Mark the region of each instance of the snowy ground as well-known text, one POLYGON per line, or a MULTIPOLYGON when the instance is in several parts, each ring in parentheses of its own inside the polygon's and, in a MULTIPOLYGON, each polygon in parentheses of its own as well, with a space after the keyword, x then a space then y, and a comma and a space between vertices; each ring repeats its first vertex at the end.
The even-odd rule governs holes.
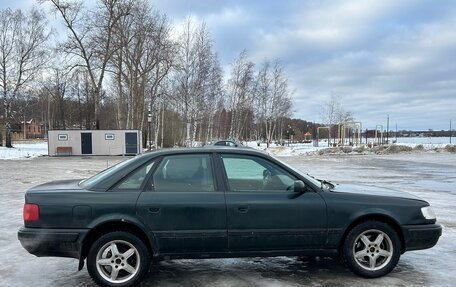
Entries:
MULTIPOLYGON (((258 146, 257 142, 254 141, 244 142, 246 146, 261 150, 265 150, 277 156, 293 156, 314 154, 320 150, 328 148, 328 142, 321 139, 317 148, 313 143, 295 143, 284 146, 280 146, 273 143, 267 148, 266 143, 262 143, 258 146)), ((46 142, 34 142, 30 143, 15 143, 13 148, 0 147, 0 159, 22 159, 31 158, 48 155, 48 147, 46 142)), ((418 145, 422 145, 424 150, 432 150, 437 148, 442 149, 451 141, 448 137, 408 137, 406 138, 397 138, 397 144, 407 146, 414 148, 418 145)), ((456 138, 453 138, 453 144, 456 144, 456 138)), ((200 146, 200 143, 196 143, 195 146, 200 146)), ((369 143, 373 141, 373 139, 369 139, 369 143)), ((394 137, 389 140, 396 140, 394 137)))
MULTIPOLYGON (((359 278, 351 273, 335 259, 327 258, 300 258, 290 257, 201 260, 177 260, 155 264, 151 267, 151 271, 143 286, 352 286, 454 286, 456 279, 456 155, 452 153, 414 153, 383 155, 336 155, 284 157, 283 159, 293 165, 318 177, 341 183, 350 182, 380 186, 408 191, 429 201, 434 208, 440 223, 444 225, 444 233, 436 247, 428 250, 415 251, 404 254, 395 270, 387 276, 377 279, 370 280, 359 278)), ((16 236, 17 229, 22 225, 22 209, 24 192, 27 188, 47 181, 63 179, 86 177, 124 159, 123 157, 85 157, 57 158, 40 157, 27 160, 0 160, 0 241, 2 245, 0 252, 0 286, 94 286, 85 268, 81 272, 77 272, 77 260, 60 258, 37 258, 27 253, 20 245, 16 236)))
MULTIPOLYGON (((257 142, 252 141, 244 143, 246 146, 267 151, 275 155, 284 157, 288 156, 311 155, 316 154, 317 152, 328 148, 328 144, 327 140, 320 140, 318 146, 316 146, 312 143, 287 143, 283 146, 277 145, 273 142, 268 149, 266 143, 262 143, 258 146, 257 142)), ((424 151, 431 151, 435 149, 442 149, 450 143, 450 137, 402 137, 404 138, 397 138, 396 146, 397 145, 405 146, 415 148, 419 145, 421 145, 424 151)), ((452 143, 456 144, 456 138, 452 137, 452 143)), ((368 143, 373 143, 374 139, 368 139, 368 143)), ((390 138, 390 142, 396 140, 395 138, 390 138)), ((366 153, 369 153, 369 149, 366 149, 366 153)), ((365 140, 364 138, 362 143, 365 144, 365 140)))
POLYGON ((47 142, 41 142, 37 143, 28 143, 14 144, 12 148, 0 147, 0 159, 18 159, 31 158, 39 156, 48 155, 48 146, 47 142))

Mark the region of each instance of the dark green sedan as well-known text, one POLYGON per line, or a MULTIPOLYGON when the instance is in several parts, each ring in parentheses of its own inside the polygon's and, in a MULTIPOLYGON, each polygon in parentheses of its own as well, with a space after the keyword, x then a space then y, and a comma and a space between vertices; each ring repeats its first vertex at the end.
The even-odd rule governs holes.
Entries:
POLYGON ((112 167, 88 179, 52 182, 35 187, 25 192, 24 225, 17 233, 23 247, 35 256, 59 256, 79 259, 79 271, 86 261, 91 278, 101 286, 136 286, 148 272, 151 261, 185 258, 209 258, 266 256, 339 255, 353 272, 364 277, 378 277, 389 273, 396 265, 401 254, 406 251, 430 248, 436 244, 442 231, 428 202, 406 193, 365 186, 338 185, 306 175, 267 154, 246 148, 208 147, 210 148, 161 150, 130 159, 112 167))

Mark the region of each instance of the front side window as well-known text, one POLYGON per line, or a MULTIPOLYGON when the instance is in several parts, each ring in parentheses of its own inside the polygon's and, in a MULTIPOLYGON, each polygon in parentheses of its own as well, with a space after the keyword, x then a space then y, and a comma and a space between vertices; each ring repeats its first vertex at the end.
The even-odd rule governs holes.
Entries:
POLYGON ((277 191, 281 192, 292 191, 296 178, 275 164, 267 160, 258 157, 238 155, 222 155, 222 158, 226 173, 230 190, 233 191, 277 191))
POLYGON ((209 192, 215 190, 213 175, 211 158, 210 155, 204 154, 199 154, 195 155, 182 155, 168 156, 164 157, 154 174, 153 177, 154 190, 158 192, 209 192))

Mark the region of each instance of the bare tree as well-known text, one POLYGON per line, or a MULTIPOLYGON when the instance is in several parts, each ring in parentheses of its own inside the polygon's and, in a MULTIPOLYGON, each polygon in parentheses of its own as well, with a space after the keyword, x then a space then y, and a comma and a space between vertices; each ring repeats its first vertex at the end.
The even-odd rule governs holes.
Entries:
POLYGON ((219 62, 218 58, 216 54, 214 54, 211 60, 209 75, 209 82, 208 86, 207 95, 205 99, 204 113, 206 117, 207 122, 206 127, 206 131, 204 141, 207 142, 215 138, 214 129, 214 120, 221 107, 224 105, 224 98, 225 92, 223 88, 223 80, 222 69, 219 62))
POLYGON ((340 100, 336 95, 332 94, 329 100, 323 103, 321 110, 321 117, 323 122, 329 126, 333 126, 340 123, 353 120, 353 113, 350 111, 346 111, 343 106, 340 100))
POLYGON ((137 128, 142 129, 145 122, 145 115, 149 105, 156 107, 160 84, 164 79, 170 70, 172 65, 174 46, 170 39, 170 25, 165 15, 154 9, 146 1, 138 1, 133 3, 128 3, 130 14, 120 19, 114 29, 113 38, 116 51, 110 63, 113 68, 116 87, 115 91, 117 100, 117 114, 118 126, 122 128, 137 128))
POLYGON ((95 122, 94 127, 100 129, 100 109, 102 93, 102 87, 108 63, 116 51, 113 44, 113 33, 114 29, 122 17, 130 13, 129 9, 130 5, 119 5, 123 2, 132 2, 132 0, 128 1, 116 0, 100 0, 95 11, 85 11, 81 1, 42 0, 41 2, 50 2, 55 11, 60 14, 63 21, 69 32, 67 41, 62 44, 60 48, 66 55, 71 67, 83 67, 87 70, 90 82, 93 89, 93 94, 95 122))
POLYGON ((49 109, 53 109, 51 113, 53 115, 50 119, 50 125, 55 128, 62 129, 66 129, 68 120, 66 112, 66 97, 68 96, 67 89, 69 85, 69 76, 65 72, 58 68, 54 67, 50 76, 47 81, 43 83, 43 87, 47 97, 51 97, 49 99, 52 103, 52 108, 50 105, 49 109))
POLYGON ((239 140, 244 130, 246 121, 251 110, 252 112, 252 107, 254 100, 254 63, 247 59, 247 53, 244 49, 232 64, 231 73, 231 77, 228 81, 228 87, 227 91, 228 95, 228 103, 231 114, 230 129, 229 136, 234 139, 239 140))
POLYGON ((327 125, 330 129, 330 131, 333 131, 333 127, 338 124, 349 121, 353 121, 353 113, 344 109, 340 100, 337 96, 331 93, 329 100, 323 103, 320 114, 323 123, 327 125))
POLYGON ((291 94, 288 88, 287 79, 284 74, 283 69, 277 60, 271 65, 269 61, 264 62, 258 74, 256 81, 256 104, 258 118, 262 126, 264 123, 264 128, 267 145, 269 146, 280 125, 280 120, 285 117, 290 115, 292 106, 291 103, 291 94))
POLYGON ((35 77, 44 66, 46 62, 46 43, 49 38, 50 34, 47 28, 47 22, 44 13, 34 8, 25 14, 20 10, 13 11, 10 9, 0 10, 0 89, 2 94, 6 133, 6 138, 5 147, 12 147, 10 134, 10 120, 13 100, 17 97, 18 93, 23 92, 27 87, 27 85, 34 81, 35 77))
POLYGON ((196 23, 190 17, 184 24, 184 29, 178 41, 178 52, 176 58, 175 68, 173 73, 174 83, 174 97, 177 101, 181 113, 184 120, 183 126, 182 142, 188 145, 192 145, 197 136, 197 131, 201 130, 206 104, 211 92, 211 83, 213 84, 211 77, 212 72, 218 64, 213 51, 213 43, 205 23, 196 23))

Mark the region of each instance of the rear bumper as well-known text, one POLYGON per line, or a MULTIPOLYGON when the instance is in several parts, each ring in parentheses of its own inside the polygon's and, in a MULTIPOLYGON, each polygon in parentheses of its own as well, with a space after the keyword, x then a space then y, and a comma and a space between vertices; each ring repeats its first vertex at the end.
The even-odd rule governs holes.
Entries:
POLYGON ((404 236, 405 244, 405 251, 417 250, 430 248, 434 246, 437 242, 442 233, 442 229, 441 225, 437 224, 427 224, 423 225, 410 225, 402 226, 404 236))
POLYGON ((82 242, 88 230, 84 229, 54 229, 32 228, 21 227, 18 232, 18 238, 22 246, 30 253, 39 257, 48 256, 79 258, 82 242))

